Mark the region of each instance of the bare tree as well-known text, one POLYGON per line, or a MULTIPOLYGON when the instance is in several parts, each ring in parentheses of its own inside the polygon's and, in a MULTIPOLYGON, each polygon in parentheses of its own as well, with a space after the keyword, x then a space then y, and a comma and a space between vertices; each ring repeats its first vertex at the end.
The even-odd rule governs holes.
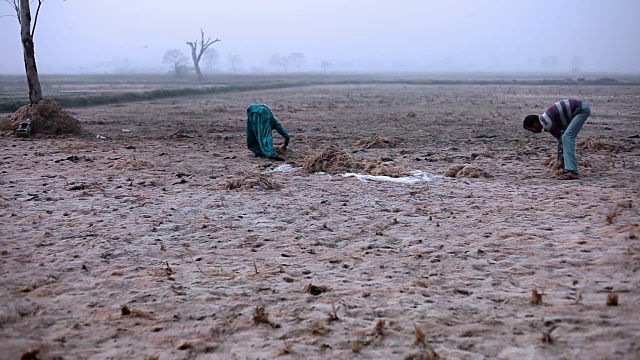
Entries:
POLYGON ((540 58, 540 62, 543 67, 547 70, 554 70, 558 67, 559 60, 558 56, 546 56, 540 58))
POLYGON ((202 59, 204 61, 204 65, 207 72, 213 72, 216 65, 218 65, 220 57, 218 53, 215 49, 211 48, 206 51, 205 52, 202 59))
POLYGON ((282 58, 281 66, 282 66, 286 74, 288 72, 288 68, 289 68, 292 62, 291 56, 287 56, 282 58))
POLYGON ((229 55, 228 59, 229 63, 230 66, 233 73, 236 73, 239 67, 241 66, 242 62, 240 56, 236 54, 232 55, 229 55))
POLYGON ((200 70, 199 63, 205 51, 213 44, 222 40, 217 38, 213 41, 209 37, 205 42, 204 37, 204 33, 201 28, 201 39, 199 45, 197 40, 193 42, 186 42, 186 44, 190 46, 195 71, 196 71, 198 81, 204 79, 200 70))
POLYGON ((176 77, 185 77, 188 73, 189 69, 186 63, 188 59, 180 50, 176 49, 171 49, 166 52, 163 57, 163 63, 170 64, 172 67, 172 71, 176 77))
POLYGON ((21 27, 21 36, 26 74, 29 90, 29 97, 31 105, 36 104, 42 99, 42 91, 38 75, 35 57, 34 43, 33 40, 37 23, 40 8, 44 0, 37 0, 38 4, 35 17, 33 22, 33 26, 31 26, 30 0, 5 0, 15 10, 18 21, 21 27))
POLYGON ((577 73, 581 72, 581 69, 584 64, 584 60, 583 58, 578 56, 574 56, 572 60, 572 72, 577 73))
POLYGON ((331 63, 327 61, 322 61, 320 65, 324 72, 327 72, 328 69, 332 67, 332 63, 331 63))
POLYGON ((300 72, 300 68, 304 63, 304 59, 305 57, 303 53, 292 53, 288 56, 291 60, 291 61, 296 68, 298 72, 300 72))
POLYGON ((269 59, 269 65, 274 68, 279 68, 283 66, 283 61, 282 57, 278 54, 272 54, 269 59))

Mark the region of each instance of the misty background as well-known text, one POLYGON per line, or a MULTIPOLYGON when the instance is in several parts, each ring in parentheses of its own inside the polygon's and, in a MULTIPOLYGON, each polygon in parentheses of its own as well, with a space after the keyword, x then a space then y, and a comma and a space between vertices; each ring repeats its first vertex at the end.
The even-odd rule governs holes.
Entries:
MULTIPOLYGON (((474 72, 640 73, 640 19, 640 0, 461 0, 441 1, 419 0, 334 0, 312 1, 288 0, 246 0, 224 1, 196 0, 171 1, 157 0, 45 0, 41 8, 35 36, 36 60, 40 74, 113 73, 168 73, 172 66, 162 60, 168 50, 177 49, 187 57, 186 65, 192 65, 188 41, 200 40, 200 28, 206 36, 223 40, 212 45, 219 58, 206 65, 200 62, 204 72, 262 73, 403 71, 474 72), (283 66, 282 59, 290 59, 292 53, 303 54, 296 65, 283 66)), ((1 1, 0 20, 0 74, 24 74, 19 25, 10 5, 1 1)), ((34 18, 37 2, 31 6, 34 18)))

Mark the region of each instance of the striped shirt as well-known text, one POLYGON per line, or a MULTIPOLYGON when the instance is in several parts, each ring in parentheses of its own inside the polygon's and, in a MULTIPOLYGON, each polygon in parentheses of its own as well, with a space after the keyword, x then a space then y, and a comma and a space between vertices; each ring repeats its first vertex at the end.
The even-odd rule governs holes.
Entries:
POLYGON ((560 101, 549 107, 539 118, 544 130, 550 133, 558 139, 560 139, 563 131, 567 129, 573 118, 581 111, 582 101, 575 99, 565 99, 567 100, 560 101))

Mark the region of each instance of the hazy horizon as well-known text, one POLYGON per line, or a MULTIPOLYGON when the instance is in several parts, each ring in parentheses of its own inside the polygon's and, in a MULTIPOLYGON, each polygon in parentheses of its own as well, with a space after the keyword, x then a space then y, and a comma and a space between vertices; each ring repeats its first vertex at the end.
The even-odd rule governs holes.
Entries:
MULTIPOLYGON (((219 53, 219 63, 208 70, 232 72, 230 57, 237 55, 241 62, 236 64, 236 72, 284 72, 270 60, 274 54, 284 58, 292 53, 304 53, 304 61, 299 72, 315 72, 323 70, 321 63, 330 71, 499 72, 541 72, 640 73, 640 46, 634 35, 640 33, 640 1, 626 0, 509 1, 505 0, 486 1, 458 0, 448 2, 400 0, 394 2, 374 0, 327 1, 310 3, 290 0, 275 0, 268 3, 255 0, 240 0, 223 4, 200 0, 185 1, 178 5, 174 2, 143 0, 133 2, 118 0, 93 0, 89 2, 46 0, 41 7, 35 38, 36 58, 40 74, 85 73, 168 72, 170 66, 162 61, 167 50, 177 49, 190 58, 190 48, 184 42, 199 39, 201 27, 207 37, 222 39, 211 47, 219 53)), ((24 67, 18 22, 14 16, 0 17, 0 74, 24 74, 24 67)), ((0 1, 0 15, 13 15, 11 5, 0 1)), ((299 70, 293 65, 286 70, 294 74, 299 70)), ((32 4, 32 18, 36 10, 32 4)))

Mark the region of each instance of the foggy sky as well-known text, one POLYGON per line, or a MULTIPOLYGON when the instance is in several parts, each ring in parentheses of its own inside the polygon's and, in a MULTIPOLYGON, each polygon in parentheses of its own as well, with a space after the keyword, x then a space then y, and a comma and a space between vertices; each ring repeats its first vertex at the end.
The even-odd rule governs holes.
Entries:
MULTIPOLYGON (((170 49, 178 49, 188 56, 190 51, 185 42, 199 38, 201 27, 209 37, 223 39, 213 45, 220 55, 219 70, 229 71, 229 55, 240 55, 244 71, 270 70, 269 57, 273 54, 284 56, 296 51, 305 55, 304 71, 319 71, 322 60, 331 62, 334 70, 359 71, 569 71, 575 56, 583 59, 582 71, 640 73, 640 1, 636 0, 367 0, 234 0, 223 1, 197 0, 168 1, 158 0, 45 0, 41 10, 35 38, 36 59, 40 73, 111 72, 117 67, 138 71, 168 71, 168 66, 162 63, 163 54, 170 49), (554 68, 543 68, 540 58, 558 56, 558 65, 554 68)), ((15 17, 0 17, 0 74, 24 74, 18 22, 15 17)), ((12 15, 12 8, 4 0, 0 4, 0 15, 12 15)))

